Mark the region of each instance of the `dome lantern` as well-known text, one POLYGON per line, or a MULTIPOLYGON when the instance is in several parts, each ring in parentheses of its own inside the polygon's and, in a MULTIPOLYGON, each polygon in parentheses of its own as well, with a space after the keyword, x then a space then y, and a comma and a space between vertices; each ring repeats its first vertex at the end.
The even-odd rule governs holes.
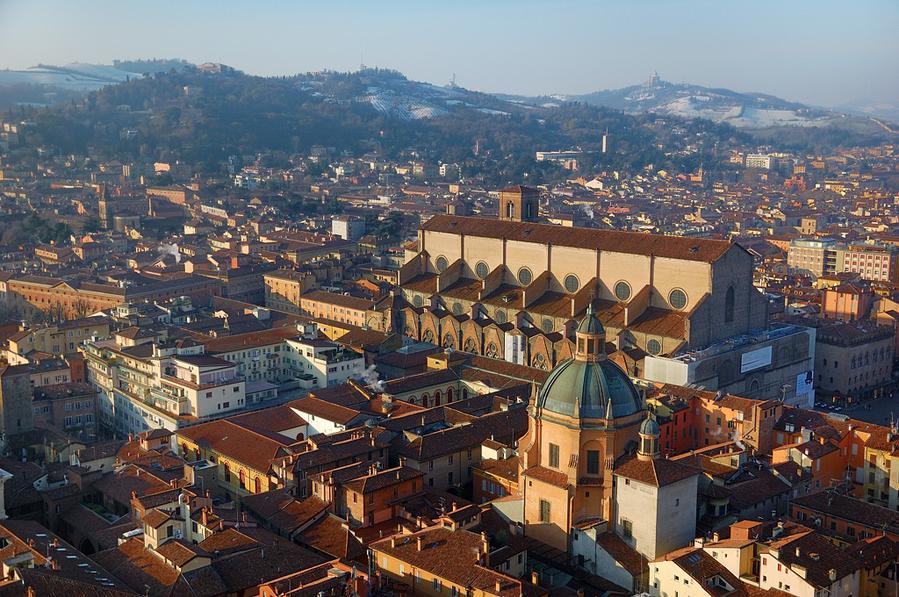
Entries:
POLYGON ((595 316, 592 303, 589 303, 586 314, 579 324, 576 331, 576 348, 575 359, 582 361, 590 361, 595 362, 606 358, 605 347, 606 336, 604 328, 598 318, 595 316))
POLYGON ((649 411, 646 418, 640 426, 639 435, 640 439, 639 443, 638 458, 642 460, 650 460, 659 457, 660 453, 659 446, 659 440, 661 432, 660 427, 655 418, 655 414, 651 411, 649 411))

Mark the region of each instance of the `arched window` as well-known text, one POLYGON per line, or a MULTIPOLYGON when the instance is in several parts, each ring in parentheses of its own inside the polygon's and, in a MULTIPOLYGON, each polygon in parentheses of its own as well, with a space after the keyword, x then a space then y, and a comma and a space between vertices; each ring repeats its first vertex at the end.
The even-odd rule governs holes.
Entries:
POLYGON ((510 219, 514 217, 514 203, 510 201, 510 202, 507 203, 507 218, 511 218, 510 219))
POLYGON ((729 323, 733 322, 734 318, 734 313, 735 295, 733 286, 730 286, 726 292, 725 303, 725 323, 729 323))
POLYGON ((454 391, 452 387, 447 390, 447 403, 451 403, 453 400, 454 395, 454 391))
POLYGON ((255 477, 254 482, 254 493, 258 494, 262 492, 261 479, 260 477, 255 477))
POLYGON ((428 407, 429 405, 430 407, 429 402, 430 396, 426 393, 422 395, 421 402, 422 406, 428 407))
POLYGON ((463 388, 462 391, 462 400, 467 400, 468 398, 468 390, 467 388, 463 388))
POLYGON ((440 406, 441 404, 442 395, 440 391, 438 389, 435 393, 434 405, 436 406, 440 406))

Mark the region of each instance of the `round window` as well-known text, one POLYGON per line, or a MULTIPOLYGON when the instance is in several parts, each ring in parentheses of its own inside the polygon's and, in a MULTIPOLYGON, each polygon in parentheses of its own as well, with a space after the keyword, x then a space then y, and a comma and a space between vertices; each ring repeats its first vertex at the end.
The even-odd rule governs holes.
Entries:
POLYGON ((614 287, 614 293, 616 297, 619 301, 626 301, 630 299, 631 295, 631 287, 627 282, 622 280, 616 283, 614 287))
POLYGON ((576 275, 570 274, 565 277, 564 282, 565 289, 570 293, 574 293, 578 291, 580 287, 580 282, 576 275))
POLYGON ((524 267, 519 270, 518 275, 519 282, 524 286, 526 286, 530 284, 532 280, 532 274, 531 270, 526 267, 524 267))
POLYGON ((685 308, 687 304, 688 300, 686 293, 681 289, 678 288, 673 290, 669 294, 669 302, 671 306, 675 309, 680 310, 685 308))
POLYGON ((423 299, 421 295, 416 294, 413 298, 413 303, 415 307, 421 307, 423 304, 423 299))
POLYGON ((440 273, 444 272, 448 266, 448 262, 445 256, 439 256, 435 262, 436 269, 440 273))
POLYGON ((476 264, 475 271, 476 275, 482 279, 486 278, 489 273, 489 268, 486 262, 481 261, 476 264))
POLYGON ((542 328, 545 333, 551 333, 554 329, 554 325, 553 320, 549 318, 545 318, 542 323, 542 328))
POLYGON ((497 310, 495 313, 495 321, 500 324, 502 324, 506 322, 507 321, 507 317, 505 311, 501 310, 497 310))
POLYGON ((662 348, 661 343, 655 339, 650 339, 647 343, 647 352, 653 356, 661 354, 662 348))
POLYGON ((457 315, 461 315, 463 311, 462 303, 456 302, 452 304, 452 312, 457 315))

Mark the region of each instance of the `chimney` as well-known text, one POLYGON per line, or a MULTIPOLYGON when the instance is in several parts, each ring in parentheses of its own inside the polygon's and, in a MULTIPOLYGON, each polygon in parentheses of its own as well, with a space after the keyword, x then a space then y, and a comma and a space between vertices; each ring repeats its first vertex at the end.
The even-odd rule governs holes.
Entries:
POLYGON ((423 544, 422 539, 420 535, 416 537, 416 548, 418 552, 422 551, 423 544))
POLYGON ((497 578, 495 582, 495 589, 497 593, 501 593, 503 584, 502 585, 502 580, 501 578, 497 578))
POLYGON ((393 538, 392 536, 390 542, 391 548, 395 548, 396 546, 396 540, 395 535, 393 538))
POLYGON ((489 553, 489 540, 487 536, 486 532, 482 531, 481 533, 482 549, 482 553, 486 555, 489 553))
POLYGON ((531 583, 536 586, 540 586, 539 577, 539 575, 537 571, 532 571, 531 574, 531 583))
POLYGON ((828 577, 831 582, 835 582, 837 579, 837 573, 836 569, 831 568, 828 572, 828 577))
POLYGON ((801 557, 800 548, 798 547, 796 547, 795 552, 796 558, 801 557))

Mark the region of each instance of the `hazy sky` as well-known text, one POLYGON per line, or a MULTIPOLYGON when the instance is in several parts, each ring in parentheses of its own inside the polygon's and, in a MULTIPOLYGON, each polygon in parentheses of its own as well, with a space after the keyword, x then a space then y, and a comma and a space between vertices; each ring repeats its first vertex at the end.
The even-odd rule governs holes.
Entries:
POLYGON ((581 93, 639 83, 655 69, 666 80, 765 92, 813 104, 833 105, 863 97, 899 104, 899 0, 540 0, 422 0, 410 1, 373 0, 310 2, 172 0, 0 0, 0 68, 23 68, 39 63, 60 64, 74 61, 107 63, 116 58, 178 57, 194 62, 221 62, 254 74, 290 74, 320 69, 355 70, 361 64, 398 69, 413 79, 445 84, 455 72, 459 84, 477 90, 527 94, 550 93, 581 93))

